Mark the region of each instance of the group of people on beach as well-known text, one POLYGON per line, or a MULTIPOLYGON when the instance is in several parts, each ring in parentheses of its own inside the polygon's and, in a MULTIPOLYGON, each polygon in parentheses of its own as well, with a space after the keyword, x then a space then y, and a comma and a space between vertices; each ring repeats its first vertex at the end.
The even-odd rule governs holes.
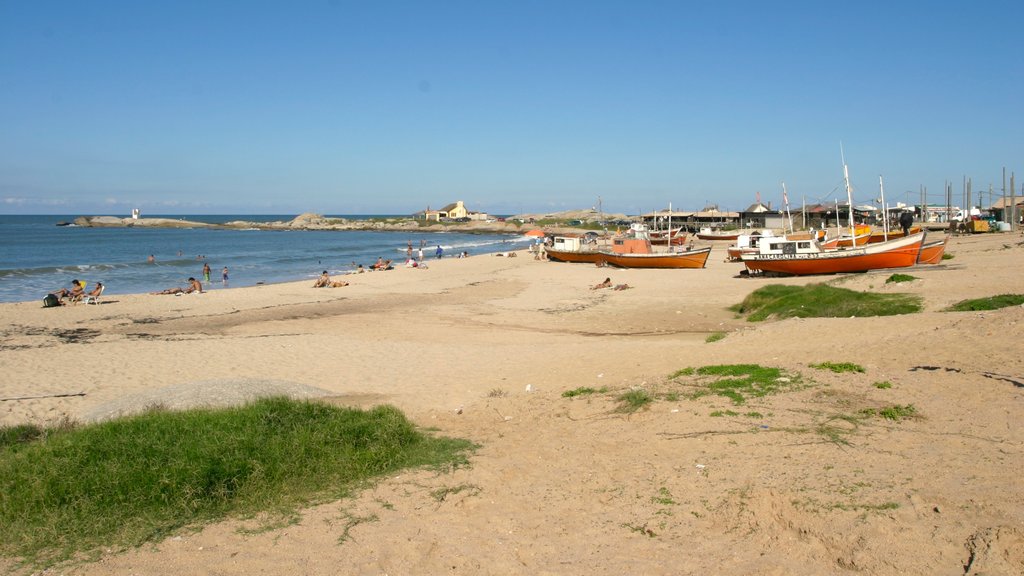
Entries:
POLYGON ((88 298, 99 298, 104 289, 104 285, 99 281, 91 291, 86 292, 87 283, 74 278, 71 282, 71 289, 63 287, 57 290, 50 292, 44 300, 48 300, 53 305, 61 305, 74 304, 82 301, 88 298))

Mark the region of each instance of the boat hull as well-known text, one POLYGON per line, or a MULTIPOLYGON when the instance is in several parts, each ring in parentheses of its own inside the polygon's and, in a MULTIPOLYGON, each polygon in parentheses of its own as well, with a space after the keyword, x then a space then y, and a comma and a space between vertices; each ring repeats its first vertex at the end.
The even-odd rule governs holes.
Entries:
POLYGON ((917 264, 939 264, 942 260, 950 235, 946 235, 943 240, 939 241, 930 242, 922 245, 920 253, 917 260, 917 264))
POLYGON ((909 267, 916 263, 925 237, 924 233, 886 242, 871 244, 861 247, 842 250, 825 250, 817 253, 743 255, 742 259, 747 269, 753 272, 766 272, 790 275, 808 275, 865 272, 870 270, 909 267))
POLYGON ((606 263, 613 266, 624 268, 688 269, 703 268, 711 251, 710 247, 678 253, 627 254, 604 253, 603 258, 606 263))
POLYGON ((605 253, 592 250, 586 251, 564 251, 550 248, 546 248, 545 252, 548 260, 560 262, 575 263, 584 263, 595 264, 600 261, 605 261, 605 253))
POLYGON ((721 240, 736 241, 741 233, 703 233, 699 232, 695 235, 698 239, 712 241, 721 240))

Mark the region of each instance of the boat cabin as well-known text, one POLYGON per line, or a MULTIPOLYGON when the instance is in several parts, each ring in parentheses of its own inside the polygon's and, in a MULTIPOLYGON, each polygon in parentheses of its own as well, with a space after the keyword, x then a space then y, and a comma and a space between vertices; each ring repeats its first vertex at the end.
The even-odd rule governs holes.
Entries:
POLYGON ((651 242, 646 238, 624 237, 617 237, 612 240, 612 252, 618 254, 649 254, 653 253, 651 246, 651 242))
POLYGON ((820 246, 816 241, 809 239, 788 239, 784 237, 764 237, 758 244, 758 254, 763 255, 786 255, 809 254, 816 254, 821 252, 820 246))

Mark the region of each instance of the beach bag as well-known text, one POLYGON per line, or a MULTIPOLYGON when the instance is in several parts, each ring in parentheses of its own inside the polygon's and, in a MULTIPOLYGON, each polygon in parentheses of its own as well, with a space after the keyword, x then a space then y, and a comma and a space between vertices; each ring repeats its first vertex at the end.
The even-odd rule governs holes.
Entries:
POLYGON ((53 307, 60 306, 60 300, 56 295, 52 294, 48 294, 43 300, 43 307, 53 307))

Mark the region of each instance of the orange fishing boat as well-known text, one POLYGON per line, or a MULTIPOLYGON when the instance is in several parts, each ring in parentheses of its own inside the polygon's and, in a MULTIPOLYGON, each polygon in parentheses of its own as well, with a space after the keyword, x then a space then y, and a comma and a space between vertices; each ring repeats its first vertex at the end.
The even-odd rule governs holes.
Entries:
POLYGON ((942 259, 950 236, 947 233, 942 240, 938 240, 926 243, 922 245, 917 261, 918 264, 939 264, 942 259))
POLYGON ((687 234, 682 227, 680 227, 673 230, 663 231, 649 231, 648 235, 652 244, 662 244, 679 246, 685 244, 687 234))
POLYGON ((856 247, 835 249, 827 249, 814 240, 765 239, 761 242, 758 254, 743 254, 741 258, 748 271, 792 275, 805 275, 865 272, 870 270, 909 267, 917 262, 926 235, 922 233, 883 242, 856 247))
POLYGON ((595 264, 604 259, 605 253, 587 246, 588 240, 581 236, 555 236, 551 247, 544 248, 549 260, 561 262, 595 264))
MULTIPOLYGON (((604 254, 604 261, 610 265, 623 268, 650 268, 673 269, 704 268, 712 247, 676 252, 654 252, 641 250, 635 251, 619 251, 623 250, 629 250, 631 243, 642 242, 642 240, 630 239, 615 239, 613 243, 613 251, 604 254)), ((647 247, 651 246, 648 240, 647 247)))

